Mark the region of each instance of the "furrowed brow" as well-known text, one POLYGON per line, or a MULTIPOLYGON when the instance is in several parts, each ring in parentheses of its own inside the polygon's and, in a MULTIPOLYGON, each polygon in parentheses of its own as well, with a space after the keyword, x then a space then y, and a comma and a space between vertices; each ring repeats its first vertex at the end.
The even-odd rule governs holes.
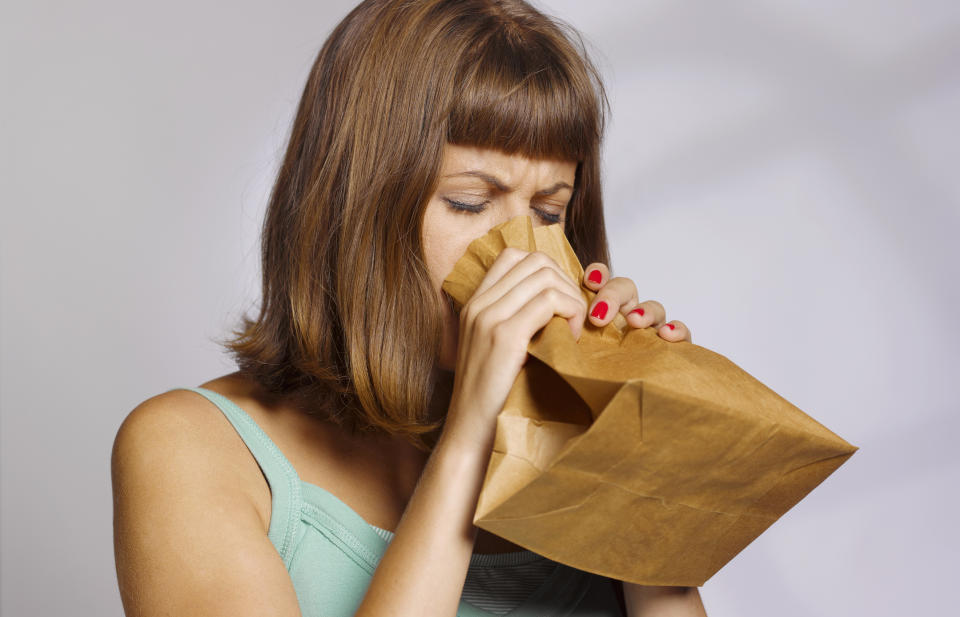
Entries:
POLYGON ((449 174, 443 177, 466 176, 476 177, 504 192, 511 192, 513 189, 494 176, 478 170, 470 170, 454 174, 449 174))
POLYGON ((564 182, 559 182, 547 189, 536 192, 536 195, 541 196, 545 196, 554 194, 563 188, 572 189, 574 188, 568 184, 564 182))
MULTIPOLYGON (((502 192, 511 192, 513 189, 494 176, 478 170, 471 170, 459 173, 447 175, 443 177, 450 177, 462 175, 476 177, 495 187, 502 192)), ((573 190, 573 187, 564 182, 558 182, 551 187, 534 193, 539 196, 545 196, 554 194, 564 188, 573 190)))

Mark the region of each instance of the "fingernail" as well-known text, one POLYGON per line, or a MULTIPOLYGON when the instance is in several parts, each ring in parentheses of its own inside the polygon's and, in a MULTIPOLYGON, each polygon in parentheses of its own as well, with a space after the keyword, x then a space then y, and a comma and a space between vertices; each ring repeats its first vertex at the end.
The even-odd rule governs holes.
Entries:
POLYGON ((632 310, 631 313, 636 313, 640 315, 640 316, 644 316, 645 312, 643 308, 639 307, 632 310))
POLYGON ((602 280, 602 274, 599 270, 595 269, 590 272, 588 277, 590 282, 596 283, 600 283, 602 280))
POLYGON ((604 319, 608 309, 608 304, 604 301, 599 301, 595 306, 591 314, 592 317, 596 317, 600 319, 604 319))
POLYGON ((667 323, 669 324, 665 324, 672 330, 676 329, 675 328, 675 325, 671 323, 667 323))

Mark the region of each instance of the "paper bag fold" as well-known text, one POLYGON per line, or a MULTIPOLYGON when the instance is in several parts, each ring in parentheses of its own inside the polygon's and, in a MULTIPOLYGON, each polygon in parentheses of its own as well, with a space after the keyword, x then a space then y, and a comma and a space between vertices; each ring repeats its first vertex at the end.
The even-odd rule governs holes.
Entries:
MULTIPOLYGON (((602 329, 586 322, 579 342, 573 338, 567 319, 555 317, 530 341, 528 362, 520 372, 497 419, 496 436, 473 524, 551 559, 585 571, 639 584, 700 586, 851 456, 856 449, 721 355, 689 342, 666 342, 651 328, 633 329, 619 313, 602 329)), ((520 216, 500 225, 471 243, 442 286, 458 309, 467 302, 500 252, 508 246, 547 253, 576 281, 583 281, 583 270, 560 225, 534 227, 529 216, 520 216)), ((585 301, 592 302, 595 293, 581 286, 585 301)))

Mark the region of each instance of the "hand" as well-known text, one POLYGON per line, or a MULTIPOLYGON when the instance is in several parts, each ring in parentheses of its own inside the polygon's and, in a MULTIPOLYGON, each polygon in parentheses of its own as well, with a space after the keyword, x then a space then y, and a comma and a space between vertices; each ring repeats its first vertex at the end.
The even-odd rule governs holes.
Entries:
POLYGON ((583 297, 580 285, 549 256, 539 251, 529 252, 509 247, 499 254, 470 298, 460 310, 459 337, 453 391, 443 433, 447 440, 453 434, 466 446, 480 447, 487 453, 492 449, 496 416, 501 412, 507 396, 526 359, 529 340, 557 314, 567 319, 575 339, 579 339, 586 317, 587 304, 583 297))
POLYGON ((655 327, 660 337, 671 342, 683 341, 692 342, 692 335, 683 322, 676 320, 665 322, 665 308, 656 300, 638 301, 637 289, 632 280, 624 277, 615 277, 611 278, 607 266, 596 261, 584 268, 583 286, 598 293, 589 308, 590 322, 598 326, 603 326, 612 321, 617 311, 624 315, 628 324, 634 328, 655 327))

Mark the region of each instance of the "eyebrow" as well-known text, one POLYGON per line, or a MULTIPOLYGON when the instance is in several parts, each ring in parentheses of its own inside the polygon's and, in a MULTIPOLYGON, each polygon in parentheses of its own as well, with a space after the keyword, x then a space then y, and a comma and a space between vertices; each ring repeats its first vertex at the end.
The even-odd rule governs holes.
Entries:
MULTIPOLYGON (((499 190, 503 192, 511 192, 513 189, 505 184, 496 177, 478 170, 469 170, 467 171, 454 174, 449 174, 443 177, 450 177, 463 175, 476 177, 494 186, 499 190)), ((536 192, 535 195, 540 196, 545 196, 554 194, 564 188, 573 190, 573 187, 566 183, 561 181, 548 188, 536 192)))

